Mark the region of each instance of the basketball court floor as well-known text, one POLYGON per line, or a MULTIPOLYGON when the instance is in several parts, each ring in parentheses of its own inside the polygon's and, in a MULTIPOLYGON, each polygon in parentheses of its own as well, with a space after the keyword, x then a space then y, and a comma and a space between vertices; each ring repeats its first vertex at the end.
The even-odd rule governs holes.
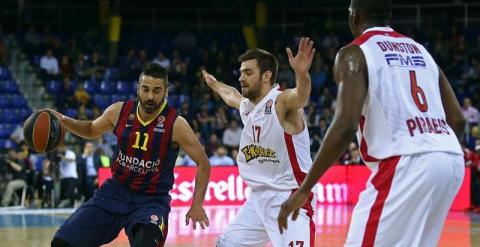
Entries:
MULTIPOLYGON (((0 246, 11 247, 39 247, 48 246, 55 230, 74 209, 50 210, 29 210, 25 209, 13 210, 0 209, 0 246)), ((215 240, 237 213, 239 206, 212 206, 205 208, 212 224, 205 230, 194 230, 189 226, 185 226, 185 214, 189 208, 183 207, 173 208, 170 216, 169 231, 166 246, 179 247, 196 246, 200 247, 207 246, 215 246, 215 240)), ((319 205, 316 212, 316 246, 328 247, 341 246, 345 239, 353 207, 345 205, 319 205)), ((449 213, 442 235, 439 246, 444 247, 461 247, 480 246, 480 214, 453 211, 449 213)), ((123 231, 114 242, 103 247, 125 247, 129 246, 127 238, 123 231)))

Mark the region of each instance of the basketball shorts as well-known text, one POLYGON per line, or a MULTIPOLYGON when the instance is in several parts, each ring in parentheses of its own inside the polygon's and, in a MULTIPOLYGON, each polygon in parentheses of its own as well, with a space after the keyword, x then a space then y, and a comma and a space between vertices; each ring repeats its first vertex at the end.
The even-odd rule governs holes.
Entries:
POLYGON ((168 215, 170 211, 170 196, 148 195, 133 192, 109 178, 95 193, 93 197, 75 211, 64 223, 55 234, 55 236, 66 241, 74 246, 84 247, 93 246, 100 246, 114 240, 123 228, 124 228, 131 245, 133 241, 133 229, 135 225, 140 224, 148 225, 153 224, 158 226, 159 234, 163 235, 163 241, 165 241, 168 229, 168 215))
POLYGON ((393 157, 380 161, 372 167, 372 174, 367 183, 366 190, 361 193, 357 204, 354 209, 345 246, 377 246, 381 247, 408 246, 437 246, 445 219, 453 200, 461 185, 464 175, 464 160, 462 155, 442 152, 431 152, 419 154, 393 157))
POLYGON ((300 211, 299 217, 293 222, 290 215, 288 222, 288 229, 281 234, 279 230, 277 218, 280 210, 281 205, 292 193, 292 191, 280 191, 264 190, 262 191, 252 191, 250 197, 240 209, 236 217, 217 240, 217 247, 251 247, 264 246, 269 240, 274 247, 302 246, 307 247, 314 246, 315 234, 315 225, 313 220, 316 198, 313 193, 306 205, 300 211))

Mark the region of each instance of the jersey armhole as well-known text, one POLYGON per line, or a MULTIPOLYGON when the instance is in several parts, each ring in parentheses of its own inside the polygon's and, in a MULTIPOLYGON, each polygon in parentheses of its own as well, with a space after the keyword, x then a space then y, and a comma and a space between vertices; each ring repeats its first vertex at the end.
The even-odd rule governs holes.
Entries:
POLYGON ((120 113, 121 114, 119 114, 114 127, 113 132, 114 135, 117 136, 116 132, 117 132, 118 125, 119 121, 121 118, 124 112, 125 105, 129 102, 127 101, 128 102, 123 102, 122 107, 120 113))

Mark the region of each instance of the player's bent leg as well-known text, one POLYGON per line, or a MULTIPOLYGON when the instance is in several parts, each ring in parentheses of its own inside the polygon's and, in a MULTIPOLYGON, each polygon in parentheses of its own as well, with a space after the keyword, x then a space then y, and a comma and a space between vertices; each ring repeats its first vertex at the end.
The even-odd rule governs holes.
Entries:
POLYGON ((160 247, 164 245, 164 237, 158 226, 151 224, 147 225, 143 224, 137 224, 133 229, 133 243, 132 247, 160 247))
POLYGON ((56 237, 55 236, 51 242, 51 247, 72 247, 74 246, 64 240, 60 238, 56 237))

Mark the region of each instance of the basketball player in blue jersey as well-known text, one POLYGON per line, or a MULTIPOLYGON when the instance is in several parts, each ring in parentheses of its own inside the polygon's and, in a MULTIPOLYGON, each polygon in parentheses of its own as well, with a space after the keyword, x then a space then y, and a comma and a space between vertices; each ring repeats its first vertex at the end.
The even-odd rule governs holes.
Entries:
POLYGON ((178 115, 174 108, 167 105, 168 80, 167 71, 159 65, 152 63, 145 68, 139 78, 137 93, 139 97, 138 101, 117 102, 109 106, 100 117, 92 121, 82 121, 73 119, 56 112, 67 130, 81 137, 88 139, 97 138, 111 129, 118 139, 111 169, 113 176, 104 183, 95 193, 93 197, 73 213, 56 232, 51 243, 52 247, 82 246, 80 247, 98 246, 109 243, 116 238, 121 230, 124 229, 132 247, 150 247, 163 246, 167 237, 168 219, 171 198, 169 194, 174 182, 173 168, 180 147, 198 164, 192 205, 186 216, 186 225, 191 219, 194 230, 198 222, 202 229, 209 226, 209 220, 203 208, 203 203, 210 174, 210 167, 208 159, 198 139, 184 118, 178 115))
POLYGON ((338 160, 353 138, 356 130, 362 158, 372 173, 353 212, 345 246, 437 246, 445 219, 454 198, 461 185, 464 175, 464 159, 460 144, 466 123, 459 104, 445 75, 423 45, 397 32, 389 26, 392 10, 392 0, 351 0, 349 11, 349 25, 355 40, 338 51, 335 62, 334 73, 338 88, 335 116, 327 132, 310 171, 298 190, 284 203, 278 217, 280 231, 291 227, 287 216, 293 212, 293 220, 298 217, 299 208, 307 201, 310 190, 333 163, 338 160))

